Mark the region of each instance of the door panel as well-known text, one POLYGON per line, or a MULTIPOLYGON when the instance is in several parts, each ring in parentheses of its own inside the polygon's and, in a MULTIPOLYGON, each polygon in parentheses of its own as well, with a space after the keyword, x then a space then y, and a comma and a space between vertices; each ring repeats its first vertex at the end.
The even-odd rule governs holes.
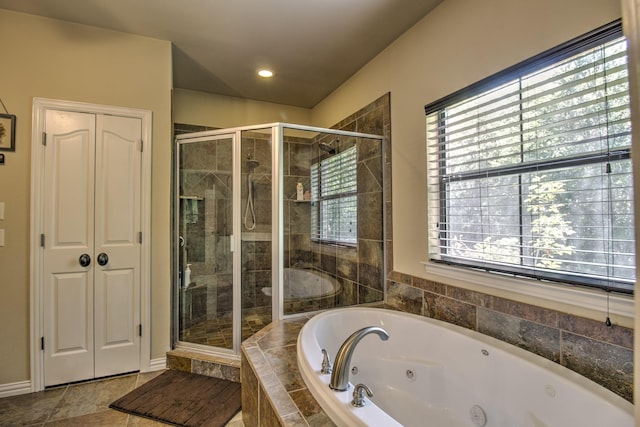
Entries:
POLYGON ((102 299, 106 310, 104 310, 105 316, 101 321, 104 333, 104 346, 115 345, 131 342, 134 335, 135 328, 133 327, 134 313, 134 298, 132 285, 133 281, 133 270, 121 270, 105 272, 103 276, 105 294, 102 299))
POLYGON ((139 119, 110 116, 98 116, 97 121, 96 186, 96 243, 100 245, 108 245, 125 246, 138 248, 137 233, 140 229, 140 196, 139 191, 140 185, 141 139, 141 123, 139 119))
POLYGON ((95 356, 95 362, 96 377, 134 371, 139 369, 139 339, 137 327, 139 323, 138 306, 138 291, 133 269, 122 269, 118 270, 105 270, 101 272, 100 286, 96 286, 96 301, 101 300, 100 304, 96 305, 95 356))
POLYGON ((96 377, 139 370, 140 338, 138 334, 140 282, 140 245, 138 238, 140 219, 141 121, 137 119, 112 116, 97 116, 96 167, 95 255, 106 254, 108 258, 106 265, 95 265, 96 319, 95 337, 96 347, 96 377))
POLYGON ((48 313, 47 322, 50 327, 45 353, 49 359, 46 381, 48 385, 81 380, 93 375, 93 320, 92 316, 93 290, 87 272, 55 274, 51 278, 50 285, 45 289, 49 295, 45 295, 46 300, 51 302, 47 308, 48 313))
POLYGON ((84 379, 88 372, 94 372, 93 319, 93 262, 86 267, 80 266, 79 257, 83 254, 93 255, 94 240, 93 235, 93 185, 94 181, 93 162, 95 142, 95 117, 89 114, 47 111, 46 118, 47 143, 45 149, 45 173, 46 179, 44 197, 44 233, 46 237, 44 253, 44 303, 43 310, 45 347, 44 351, 45 371, 45 386, 84 379))
POLYGON ((52 166, 56 173, 52 182, 53 191, 51 195, 54 208, 51 212, 56 216, 53 220, 56 224, 53 236, 57 246, 66 246, 79 244, 88 247, 92 239, 92 229, 93 223, 88 212, 93 211, 92 201, 93 183, 92 174, 93 170, 88 165, 88 159, 93 156, 92 141, 86 130, 84 130, 61 136, 55 142, 54 156, 52 166))
POLYGON ((54 316, 56 329, 53 330, 52 351, 56 354, 68 352, 86 351, 90 349, 87 321, 91 312, 89 309, 91 296, 88 285, 89 281, 86 273, 74 273, 72 274, 59 274, 54 277, 52 289, 54 305, 52 315, 54 316))

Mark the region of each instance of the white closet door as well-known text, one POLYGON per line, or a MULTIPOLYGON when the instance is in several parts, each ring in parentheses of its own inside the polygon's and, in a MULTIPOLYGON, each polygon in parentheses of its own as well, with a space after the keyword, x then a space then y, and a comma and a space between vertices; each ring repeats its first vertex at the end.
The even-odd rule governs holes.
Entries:
POLYGON ((45 149, 44 218, 43 228, 45 237, 43 286, 44 298, 43 315, 45 346, 44 354, 45 374, 45 386, 92 378, 94 373, 94 313, 93 262, 83 267, 80 262, 80 256, 93 258, 94 242, 94 188, 95 118, 92 114, 46 111, 47 144, 45 149))
POLYGON ((139 119, 110 116, 97 116, 95 218, 95 252, 96 256, 95 273, 95 377, 139 370, 140 340, 138 329, 140 322, 140 245, 138 235, 140 229, 141 145, 141 123, 139 119))
POLYGON ((46 114, 45 178, 44 211, 44 302, 43 313, 45 386, 53 385, 140 370, 140 338, 138 332, 140 321, 140 289, 141 247, 138 237, 141 226, 141 119, 48 110, 46 114))

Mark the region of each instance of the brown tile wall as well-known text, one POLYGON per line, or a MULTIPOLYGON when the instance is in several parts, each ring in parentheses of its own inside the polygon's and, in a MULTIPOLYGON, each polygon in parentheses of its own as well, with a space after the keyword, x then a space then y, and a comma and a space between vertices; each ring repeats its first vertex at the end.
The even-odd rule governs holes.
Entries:
POLYGON ((284 136, 284 214, 285 234, 284 267, 313 268, 334 276, 342 285, 342 291, 337 297, 295 302, 285 306, 285 315, 372 302, 382 302, 384 297, 385 238, 390 242, 390 227, 385 227, 384 221, 391 221, 390 213, 384 214, 384 208, 391 209, 390 160, 390 94, 388 93, 331 127, 337 129, 386 136, 385 147, 376 141, 326 134, 321 134, 313 140, 284 136), (358 214, 358 247, 342 247, 334 245, 320 245, 311 242, 310 225, 310 204, 295 202, 295 187, 297 182, 301 182, 306 190, 310 185, 310 166, 329 155, 317 147, 320 142, 329 143, 340 151, 357 144, 358 214))
POLYGON ((386 137, 381 144, 367 142, 359 144, 357 173, 358 179, 358 244, 359 250, 357 263, 359 289, 359 295, 366 298, 357 302, 362 303, 382 300, 381 296, 384 290, 384 283, 377 280, 384 275, 385 264, 389 259, 389 254, 385 254, 384 242, 390 245, 392 239, 391 214, 391 120, 390 116, 391 102, 391 93, 386 93, 358 111, 335 124, 332 128, 341 130, 380 135, 386 137))
POLYGON ((428 280, 392 271, 388 276, 386 294, 386 304, 399 310, 441 320, 483 333, 537 354, 562 365, 600 384, 633 403, 633 329, 615 325, 607 328, 603 321, 596 321, 541 307, 518 302, 428 280))

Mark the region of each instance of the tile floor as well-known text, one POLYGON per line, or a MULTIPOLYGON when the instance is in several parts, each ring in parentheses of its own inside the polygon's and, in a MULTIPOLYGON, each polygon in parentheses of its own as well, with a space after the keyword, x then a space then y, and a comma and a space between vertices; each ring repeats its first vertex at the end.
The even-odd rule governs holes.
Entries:
MULTIPOLYGON (((184 342, 200 344, 229 349, 233 348, 232 325, 232 321, 231 312, 226 315, 221 315, 217 318, 204 320, 194 323, 190 327, 181 329, 179 339, 184 342)), ((242 339, 243 341, 257 332, 271 322, 271 308, 245 309, 242 312, 242 339)))
MULTIPOLYGON (((165 426, 168 424, 130 415, 107 408, 110 403, 158 375, 163 371, 147 373, 133 374, 95 381, 59 387, 40 392, 8 397, 0 399, 0 426, 65 426, 119 427, 136 426, 146 427, 165 426)), ((228 423, 226 427, 243 427, 241 412, 228 423)))

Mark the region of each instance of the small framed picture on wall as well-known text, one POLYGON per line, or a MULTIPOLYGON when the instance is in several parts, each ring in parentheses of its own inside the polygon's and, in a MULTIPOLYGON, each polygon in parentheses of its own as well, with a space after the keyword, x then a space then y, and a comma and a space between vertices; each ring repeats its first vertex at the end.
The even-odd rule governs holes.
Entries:
POLYGON ((0 151, 15 151, 15 134, 16 116, 8 114, 0 114, 0 151))

